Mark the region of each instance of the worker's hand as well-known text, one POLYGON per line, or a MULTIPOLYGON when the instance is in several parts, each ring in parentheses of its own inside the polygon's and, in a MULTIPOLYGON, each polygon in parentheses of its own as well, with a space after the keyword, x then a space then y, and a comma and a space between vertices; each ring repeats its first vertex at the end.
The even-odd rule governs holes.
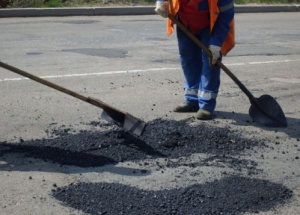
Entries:
POLYGON ((213 45, 210 45, 209 48, 210 53, 211 51, 212 56, 210 60, 211 65, 214 66, 216 63, 219 58, 220 60, 221 54, 221 47, 213 45))
POLYGON ((168 16, 168 1, 164 1, 165 0, 161 1, 156 1, 156 6, 155 11, 156 13, 164 18, 167 18, 168 16))

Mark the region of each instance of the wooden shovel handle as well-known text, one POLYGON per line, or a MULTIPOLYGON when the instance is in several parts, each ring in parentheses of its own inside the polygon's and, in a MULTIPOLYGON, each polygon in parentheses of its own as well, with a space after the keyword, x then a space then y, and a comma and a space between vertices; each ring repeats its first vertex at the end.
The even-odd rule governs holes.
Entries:
POLYGON ((121 116, 126 114, 125 113, 121 111, 116 109, 109 105, 101 101, 101 100, 90 97, 87 97, 63 87, 46 80, 36 76, 17 68, 7 64, 0 61, 0 66, 4 68, 20 75, 28 78, 47 86, 72 96, 86 102, 101 108, 105 110, 105 111, 117 113, 121 116))

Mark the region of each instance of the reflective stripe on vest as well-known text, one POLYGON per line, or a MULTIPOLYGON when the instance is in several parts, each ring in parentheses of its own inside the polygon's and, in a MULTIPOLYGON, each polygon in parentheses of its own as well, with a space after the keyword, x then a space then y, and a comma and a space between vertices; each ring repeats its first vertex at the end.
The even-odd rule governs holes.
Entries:
MULTIPOLYGON (((234 5, 233 3, 223 6, 219 8, 218 7, 217 2, 218 4, 218 0, 208 0, 209 9, 210 15, 210 28, 211 32, 212 30, 220 12, 223 12, 232 8, 234 5)), ((230 30, 225 41, 224 42, 221 48, 222 55, 226 55, 235 45, 234 26, 234 19, 230 24, 230 30)), ((179 10, 179 0, 170 0, 169 8, 169 12, 174 16, 176 16, 179 10)), ((172 34, 174 30, 174 26, 173 28, 174 23, 169 19, 167 19, 167 34, 168 36, 172 34)))

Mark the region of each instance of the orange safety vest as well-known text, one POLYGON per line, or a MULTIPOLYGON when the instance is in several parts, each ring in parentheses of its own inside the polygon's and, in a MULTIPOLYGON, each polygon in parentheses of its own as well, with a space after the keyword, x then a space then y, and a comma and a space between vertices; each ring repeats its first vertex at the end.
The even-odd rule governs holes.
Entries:
MULTIPOLYGON (((234 26, 234 19, 230 24, 230 30, 225 41, 224 42, 221 48, 222 55, 226 55, 235 45, 234 26)), ((220 12, 217 4, 219 0, 208 0, 209 9, 210 17, 210 31, 212 32, 213 29, 216 21, 220 12)), ((169 2, 169 13, 171 13, 175 17, 179 10, 179 1, 181 0, 172 0, 170 1, 169 2)), ((167 34, 168 36, 172 34, 174 30, 173 24, 174 26, 174 24, 172 20, 168 18, 167 21, 167 34)))

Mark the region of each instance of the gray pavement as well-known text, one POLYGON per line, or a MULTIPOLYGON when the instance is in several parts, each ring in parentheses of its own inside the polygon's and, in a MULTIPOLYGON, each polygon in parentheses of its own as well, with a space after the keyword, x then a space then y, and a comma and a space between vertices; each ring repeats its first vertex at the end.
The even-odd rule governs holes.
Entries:
MULTIPOLYGON (((155 14, 153 6, 135 6, 133 7, 102 7, 64 8, 12 8, 0 9, 0 17, 32 17, 55 16, 95 16, 128 15, 151 15, 155 14)), ((289 4, 287 5, 236 5, 235 7, 236 13, 254 13, 277 12, 300 12, 300 5, 295 5, 289 4)))
MULTIPOLYGON (((270 215, 277 214, 300 215, 300 170, 299 166, 300 114, 299 84, 300 54, 299 38, 300 32, 299 13, 282 13, 236 14, 236 47, 223 61, 249 89, 257 97, 265 93, 275 97, 285 112, 289 126, 285 128, 267 128, 253 124, 248 114, 249 102, 246 97, 227 75, 223 73, 215 120, 207 122, 189 120, 189 126, 204 125, 229 129, 233 132, 237 131, 242 137, 261 140, 266 144, 265 148, 248 148, 233 158, 256 163, 258 173, 251 176, 243 169, 237 170, 227 166, 221 161, 215 160, 205 165, 190 167, 183 164, 176 168, 169 167, 164 159, 145 160, 149 165, 141 167, 138 163, 126 162, 100 167, 83 168, 75 166, 61 165, 45 160, 27 157, 19 153, 3 153, 0 158, 0 214, 9 215, 28 214, 32 215, 73 214, 84 214, 83 212, 63 205, 51 196, 52 189, 73 183, 88 182, 120 183, 147 190, 179 188, 194 184, 201 184, 224 177, 224 173, 262 179, 284 185, 293 191, 293 196, 288 202, 266 211, 260 211, 251 214, 270 215), (149 174, 132 174, 142 168, 148 170, 149 174), (160 163, 164 168, 164 173, 157 169, 156 161, 160 163)), ((159 118, 178 121, 192 118, 192 114, 176 114, 171 111, 183 98, 183 78, 179 63, 176 36, 167 37, 165 33, 165 20, 155 14, 143 16, 95 16, 20 18, 0 18, 0 45, 1 61, 7 63, 83 94, 98 98, 118 108, 150 122, 159 118)), ((0 142, 12 144, 34 139, 38 140, 51 138, 47 132, 60 128, 70 128, 75 131, 102 129, 88 124, 93 121, 99 121, 99 109, 49 88, 23 78, 0 67, 0 105, 1 111, 0 142)), ((190 162, 201 163, 211 155, 204 153, 189 156, 190 162)))

